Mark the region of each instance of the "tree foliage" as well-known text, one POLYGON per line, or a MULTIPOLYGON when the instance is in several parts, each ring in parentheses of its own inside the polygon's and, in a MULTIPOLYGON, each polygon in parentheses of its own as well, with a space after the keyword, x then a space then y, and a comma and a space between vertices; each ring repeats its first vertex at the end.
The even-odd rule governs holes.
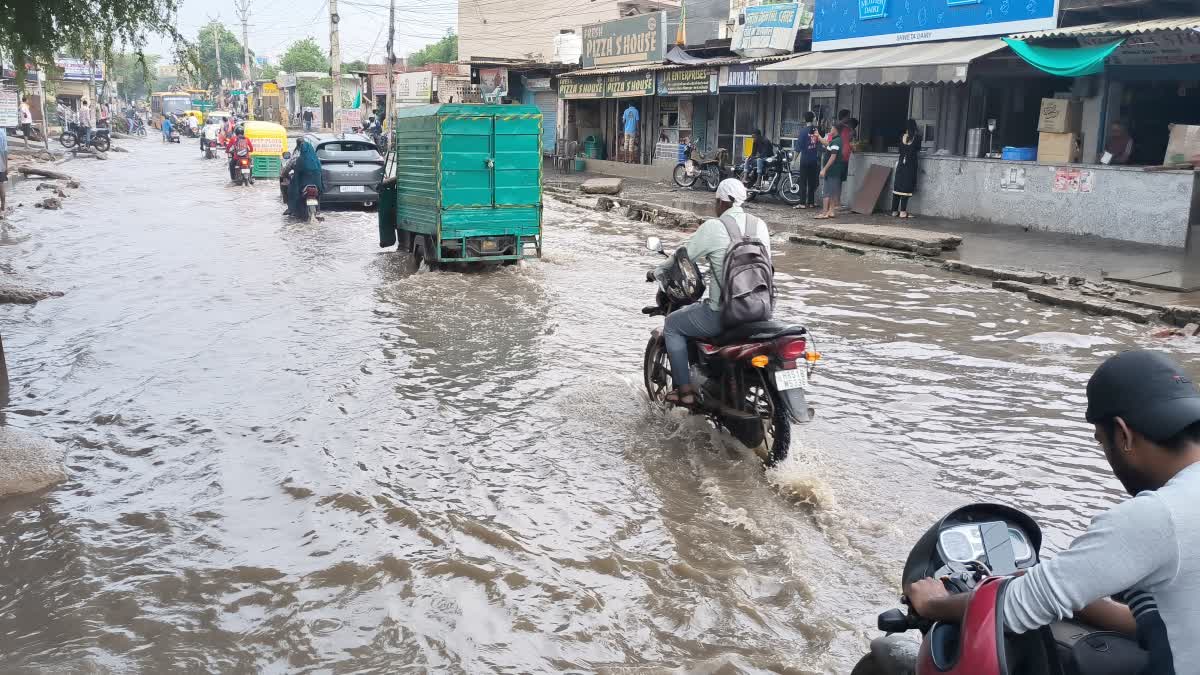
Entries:
POLYGON ((408 57, 408 66, 422 66, 432 63, 452 63, 458 61, 458 37, 453 30, 448 30, 446 36, 434 43, 427 45, 408 57))
POLYGON ((297 89, 298 95, 303 106, 311 107, 320 105, 322 96, 332 82, 327 78, 320 80, 302 80, 297 82, 297 89))
POLYGON ((57 51, 70 51, 90 59, 112 61, 114 47, 123 46, 141 57, 147 33, 160 33, 172 38, 181 61, 186 61, 187 42, 176 28, 176 16, 180 0, 0 0, 0 41, 20 72, 17 81, 23 82, 26 63, 53 63, 57 51))
MULTIPOLYGON (((199 30, 195 46, 198 65, 198 78, 203 87, 208 88, 217 83, 216 37, 220 43, 221 76, 231 79, 242 79, 243 47, 235 34, 219 22, 210 22, 199 30)), ((249 56, 253 62, 254 56, 252 49, 249 56)))
POLYGON ((289 47, 280 61, 280 69, 289 73, 304 72, 321 72, 328 73, 330 65, 323 49, 311 36, 293 43, 289 47))
POLYGON ((117 82, 117 94, 122 98, 132 100, 145 98, 154 90, 155 82, 154 73, 157 67, 160 57, 153 55, 144 55, 144 61, 136 55, 124 52, 113 55, 107 66, 107 71, 110 80, 117 82))
POLYGON ((368 71, 368 64, 362 60, 354 60, 352 61, 341 63, 341 69, 343 73, 348 73, 354 71, 368 71))

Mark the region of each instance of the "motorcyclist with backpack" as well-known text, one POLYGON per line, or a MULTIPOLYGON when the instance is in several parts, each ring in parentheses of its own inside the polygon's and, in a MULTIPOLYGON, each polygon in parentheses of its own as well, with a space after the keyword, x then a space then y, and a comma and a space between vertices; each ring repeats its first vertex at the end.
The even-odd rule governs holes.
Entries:
POLYGON ((236 181, 238 168, 237 163, 240 158, 248 156, 254 151, 253 144, 249 138, 245 136, 243 127, 239 124, 234 131, 234 135, 227 139, 227 151, 229 155, 229 160, 228 167, 231 179, 236 181))
MULTIPOLYGON (((671 376, 675 390, 666 396, 667 402, 686 407, 696 406, 696 394, 690 380, 687 342, 689 338, 714 337, 728 330, 735 321, 770 319, 770 307, 748 308, 742 303, 748 296, 762 303, 760 292, 772 293, 769 278, 766 289, 761 288, 762 273, 769 275, 770 244, 769 233, 765 222, 745 211, 742 206, 747 197, 747 189, 740 180, 732 178, 721 181, 716 192, 715 217, 705 221, 684 245, 690 259, 698 263, 706 261, 710 269, 709 298, 672 312, 666 317, 663 335, 671 366, 671 376), (765 256, 767 269, 759 272, 759 283, 754 292, 742 296, 734 306, 723 306, 723 287, 727 281, 726 262, 734 250, 751 243, 756 250, 751 253, 761 261, 765 256)), ((650 280, 663 277, 675 262, 672 255, 648 275, 650 280)))

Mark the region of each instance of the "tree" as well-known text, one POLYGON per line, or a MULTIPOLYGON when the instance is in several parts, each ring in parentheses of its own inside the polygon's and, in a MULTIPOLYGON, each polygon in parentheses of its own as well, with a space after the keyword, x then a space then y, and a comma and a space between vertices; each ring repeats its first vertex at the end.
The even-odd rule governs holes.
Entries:
MULTIPOLYGON (((221 73, 225 78, 242 79, 243 46, 234 33, 218 22, 211 22, 200 29, 196 41, 196 59, 199 65, 199 80, 204 88, 210 88, 217 83, 216 50, 214 37, 220 40, 221 73)), ((255 57, 251 51, 251 61, 255 57)))
POLYGON ((278 76, 279 70, 277 67, 269 63, 262 65, 259 69, 259 77, 262 79, 274 79, 278 76))
POLYGON ((161 58, 156 55, 144 55, 144 63, 135 55, 126 52, 122 52, 114 55, 107 65, 107 71, 110 79, 116 82, 118 96, 131 100, 146 98, 152 90, 156 92, 154 73, 161 58))
POLYGON ((458 61, 458 37, 451 28, 444 37, 437 42, 427 45, 410 56, 408 60, 408 66, 422 66, 432 63, 452 63, 458 61))
POLYGON ((175 27, 179 0, 0 0, 0 45, 4 45, 18 72, 16 82, 24 84, 26 63, 53 63, 57 52, 70 51, 91 59, 111 61, 114 47, 120 45, 128 48, 141 59, 146 34, 157 33, 168 36, 175 43, 177 54, 186 51, 187 42, 175 27))
POLYGON ((313 38, 309 37, 295 42, 289 47, 280 61, 280 69, 289 73, 304 72, 319 72, 328 73, 330 69, 330 64, 322 48, 313 38))
POLYGON ((306 106, 311 107, 320 105, 322 95, 328 87, 321 85, 329 83, 329 78, 321 80, 300 80, 297 84, 297 90, 302 106, 306 106))
POLYGON ((354 71, 368 71, 368 64, 362 60, 352 60, 354 61, 345 62, 341 64, 342 73, 348 73, 354 71))

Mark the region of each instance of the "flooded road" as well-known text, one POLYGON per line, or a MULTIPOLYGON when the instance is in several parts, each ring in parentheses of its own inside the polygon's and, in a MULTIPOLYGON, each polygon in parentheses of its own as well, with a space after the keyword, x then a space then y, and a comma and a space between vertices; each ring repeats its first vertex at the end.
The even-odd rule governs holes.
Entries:
POLYGON ((227 187, 220 161, 203 162, 193 148, 144 142, 106 163, 72 162, 64 167, 84 183, 58 212, 33 211, 31 185, 18 189, 14 232, 29 239, 0 249, 0 260, 68 294, 33 306, 0 309, 14 393, 4 421, 54 437, 67 446, 70 480, 47 493, 0 502, 0 670, 136 672, 847 672, 873 634, 874 615, 896 601, 899 562, 936 513, 974 499, 1004 500, 1032 511, 1057 547, 1120 494, 1082 418, 1085 379, 1103 356, 1147 341, 1135 325, 1051 308, 909 263, 778 244, 779 316, 808 323, 824 356, 811 401, 819 410, 786 465, 765 474, 748 453, 698 420, 650 409, 641 388, 641 353, 655 320, 638 313, 652 293, 642 276, 654 260, 640 244, 651 233, 676 242, 680 234, 548 201, 544 260, 484 273, 411 272, 402 257, 378 249, 374 213, 339 210, 314 226, 286 220, 273 182, 246 189, 227 187))

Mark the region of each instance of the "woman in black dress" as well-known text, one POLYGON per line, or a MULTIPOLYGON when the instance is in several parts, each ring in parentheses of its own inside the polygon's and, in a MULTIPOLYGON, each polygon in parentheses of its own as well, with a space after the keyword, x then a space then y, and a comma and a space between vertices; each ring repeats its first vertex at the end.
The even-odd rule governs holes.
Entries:
POLYGON ((915 120, 909 119, 906 124, 905 131, 901 139, 898 162, 895 171, 893 187, 892 215, 901 218, 909 218, 908 207, 909 200, 914 194, 918 176, 918 158, 922 143, 915 120))

